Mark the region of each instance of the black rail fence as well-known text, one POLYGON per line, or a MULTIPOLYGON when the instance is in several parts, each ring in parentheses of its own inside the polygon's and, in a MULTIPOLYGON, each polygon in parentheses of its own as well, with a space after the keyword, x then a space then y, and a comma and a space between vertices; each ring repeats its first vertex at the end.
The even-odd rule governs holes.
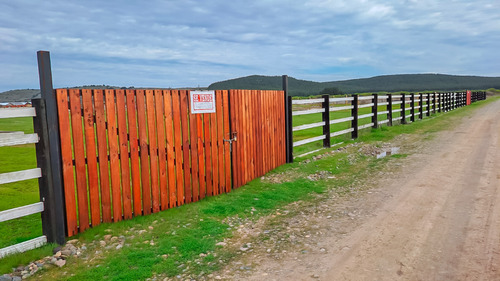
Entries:
POLYGON ((346 135, 349 139, 357 139, 360 130, 371 128, 377 128, 383 125, 390 126, 402 124, 409 124, 438 113, 444 113, 468 105, 477 101, 486 99, 486 92, 468 92, 426 93, 355 95, 340 97, 332 97, 326 94, 320 98, 295 100, 288 96, 287 116, 292 117, 286 130, 291 133, 287 139, 287 145, 288 153, 293 156, 289 158, 289 162, 293 162, 293 158, 304 156, 332 146, 332 138, 346 135), (306 146, 299 150, 302 154, 294 156, 294 147, 306 146), (314 131, 318 134, 311 138, 314 131), (308 130, 314 128, 323 128, 314 130, 308 130), (292 119, 297 116, 301 118, 292 119))

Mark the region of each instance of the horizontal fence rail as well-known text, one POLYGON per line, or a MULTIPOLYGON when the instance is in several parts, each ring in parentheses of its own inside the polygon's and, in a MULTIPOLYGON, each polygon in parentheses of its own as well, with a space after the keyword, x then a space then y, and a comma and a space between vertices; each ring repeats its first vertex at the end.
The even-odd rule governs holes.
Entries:
MULTIPOLYGON (((295 100, 288 98, 291 105, 300 108, 300 110, 289 109, 291 117, 306 115, 317 116, 317 121, 293 126, 291 130, 294 132, 292 149, 307 144, 323 142, 322 147, 331 147, 331 138, 350 134, 352 139, 357 138, 359 130, 370 128, 376 128, 382 125, 392 126, 398 124, 408 124, 440 112, 446 112, 486 98, 485 92, 469 92, 440 93, 384 95, 376 95, 344 97, 332 97, 325 95, 321 99, 295 100), (313 129, 323 127, 322 133, 312 137, 302 131, 313 129), (306 135, 310 137, 301 137, 306 135), (315 108, 307 108, 307 106, 315 108)), ((315 151, 319 151, 318 144, 310 148, 315 151)), ((310 151, 299 156, 308 155, 310 151)))
MULTIPOLYGON (((0 211, 0 223, 15 219, 16 219, 43 212, 44 210, 44 202, 38 202, 33 204, 18 207, 6 210, 0 211)), ((23 132, 0 132, 0 147, 39 143, 39 137, 37 133, 31 134, 26 134, 23 132)), ((34 168, 32 169, 3 173, 0 174, 0 185, 33 179, 38 179, 42 177, 42 173, 40 168, 34 168)), ((47 243, 47 237, 43 234, 42 236, 23 242, 0 249, 0 259, 8 255, 33 249, 41 246, 47 243)), ((34 117, 36 116, 35 108, 28 107, 24 108, 0 108, 0 118, 34 117)))

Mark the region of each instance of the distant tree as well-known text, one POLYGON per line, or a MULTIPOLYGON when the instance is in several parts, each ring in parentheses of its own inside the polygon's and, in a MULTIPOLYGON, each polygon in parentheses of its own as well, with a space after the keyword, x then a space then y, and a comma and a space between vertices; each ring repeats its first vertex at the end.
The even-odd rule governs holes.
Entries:
POLYGON ((329 87, 324 89, 319 93, 322 95, 327 95, 325 94, 332 95, 340 95, 344 93, 339 89, 336 87, 329 87))

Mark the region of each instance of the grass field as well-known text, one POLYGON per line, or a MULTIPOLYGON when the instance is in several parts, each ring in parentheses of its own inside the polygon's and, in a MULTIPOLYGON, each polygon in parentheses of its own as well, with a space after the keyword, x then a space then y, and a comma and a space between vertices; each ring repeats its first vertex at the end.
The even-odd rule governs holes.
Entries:
MULTIPOLYGON (((127 240, 128 246, 119 251, 112 251, 89 263, 77 259, 70 261, 71 269, 63 268, 71 274, 63 275, 63 269, 56 269, 42 273, 44 278, 60 280, 99 280, 103 279, 126 280, 145 279, 155 273, 161 273, 167 276, 174 276, 181 273, 187 264, 193 274, 214 271, 233 255, 215 244, 232 235, 234 229, 223 220, 228 217, 236 217, 242 220, 255 220, 295 200, 312 200, 312 194, 324 192, 328 188, 334 188, 342 185, 370 169, 376 169, 378 163, 389 160, 378 160, 371 157, 358 157, 357 162, 348 161, 347 153, 337 153, 334 157, 306 164, 296 163, 283 165, 270 173, 277 174, 293 171, 298 176, 289 182, 273 184, 257 179, 244 187, 224 195, 208 198, 195 204, 189 204, 163 212, 118 223, 101 225, 77 236, 82 241, 90 245, 92 241, 99 240, 110 231, 117 236, 130 236, 131 229, 148 229, 148 226, 155 226, 152 230, 127 240), (306 175, 315 173, 324 169, 336 175, 343 175, 343 179, 326 183, 322 181, 314 182, 305 179, 306 175), (154 248, 142 242, 155 240, 154 248), (198 263, 200 253, 209 253, 198 263), (160 257, 166 254, 170 257, 167 260, 160 257)), ((368 142, 389 140, 400 134, 424 134, 441 130, 453 124, 453 116, 458 117, 490 100, 444 114, 440 114, 406 126, 383 127, 379 129, 367 129, 362 131, 358 140, 368 142)), ((41 235, 40 214, 32 217, 0 223, 0 248, 8 245, 41 235)), ((0 185, 0 210, 7 209, 39 201, 37 181, 26 181, 21 183, 0 185)), ((34 145, 13 147, 0 148, 0 173, 36 167, 34 145)), ((53 247, 49 245, 33 251, 4 258, 0 264, 0 273, 6 273, 19 264, 24 264, 50 253, 53 247)), ((18 118, 16 119, 0 119, 0 130, 20 130, 32 132, 31 118, 18 118)), ((307 123, 322 121, 319 113, 317 116, 309 115, 294 118, 294 126, 307 123)), ((303 138, 312 137, 321 132, 321 128, 315 128, 319 130, 302 134, 303 138)), ((346 138, 346 143, 354 142, 346 138)))

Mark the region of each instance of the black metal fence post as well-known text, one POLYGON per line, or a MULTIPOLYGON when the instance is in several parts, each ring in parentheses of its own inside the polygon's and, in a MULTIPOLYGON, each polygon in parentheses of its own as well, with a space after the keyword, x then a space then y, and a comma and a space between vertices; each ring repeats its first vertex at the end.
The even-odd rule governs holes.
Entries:
POLYGON ((406 124, 406 96, 403 92, 401 99, 401 119, 401 124, 406 124))
POLYGON ((323 141, 323 147, 329 147, 331 146, 330 127, 330 104, 329 95, 324 95, 322 96, 324 100, 322 106, 325 110, 322 114, 322 119, 325 123, 323 127, 323 135, 325 135, 325 139, 323 141))
POLYGON ((437 113, 436 112, 436 92, 434 92, 433 95, 433 103, 432 101, 433 114, 437 113))
POLYGON ((41 97, 40 101, 34 101, 37 114, 34 123, 35 130, 40 134, 40 142, 37 146, 37 161, 42 170, 43 179, 39 180, 40 186, 40 197, 44 201, 46 214, 42 214, 43 228, 44 233, 46 233, 48 242, 61 244, 65 243, 66 232, 65 217, 66 217, 63 184, 58 115, 57 110, 56 97, 53 89, 50 58, 49 52, 45 51, 37 51, 41 97))
POLYGON ((351 126, 353 130, 351 134, 351 138, 354 139, 358 138, 358 95, 353 95, 352 106, 351 113, 351 117, 352 115, 353 119, 351 122, 351 126))
POLYGON ((415 122, 415 94, 413 93, 411 93, 411 108, 410 112, 411 112, 410 120, 411 122, 415 122))
POLYGON ((388 98, 387 100, 388 104, 387 107, 388 115, 387 113, 388 122, 388 126, 392 126, 393 124, 393 120, 392 122, 393 116, 393 108, 392 110, 393 105, 393 101, 392 94, 388 94, 388 98))
POLYGON ((441 113, 442 111, 441 112, 442 102, 442 97, 441 99, 442 93, 438 93, 438 112, 441 113))
POLYGON ((378 94, 374 94, 373 97, 372 115, 373 114, 371 121, 373 123, 372 128, 378 128, 378 94))
POLYGON ((423 118, 423 110, 424 104, 423 99, 423 95, 421 92, 419 95, 419 119, 422 120, 423 118))
POLYGON ((285 121, 286 145, 285 143, 286 149, 286 163, 293 163, 293 139, 292 106, 292 100, 290 96, 289 98, 288 91, 288 76, 283 74, 282 79, 282 85, 284 93, 285 109, 285 121))

